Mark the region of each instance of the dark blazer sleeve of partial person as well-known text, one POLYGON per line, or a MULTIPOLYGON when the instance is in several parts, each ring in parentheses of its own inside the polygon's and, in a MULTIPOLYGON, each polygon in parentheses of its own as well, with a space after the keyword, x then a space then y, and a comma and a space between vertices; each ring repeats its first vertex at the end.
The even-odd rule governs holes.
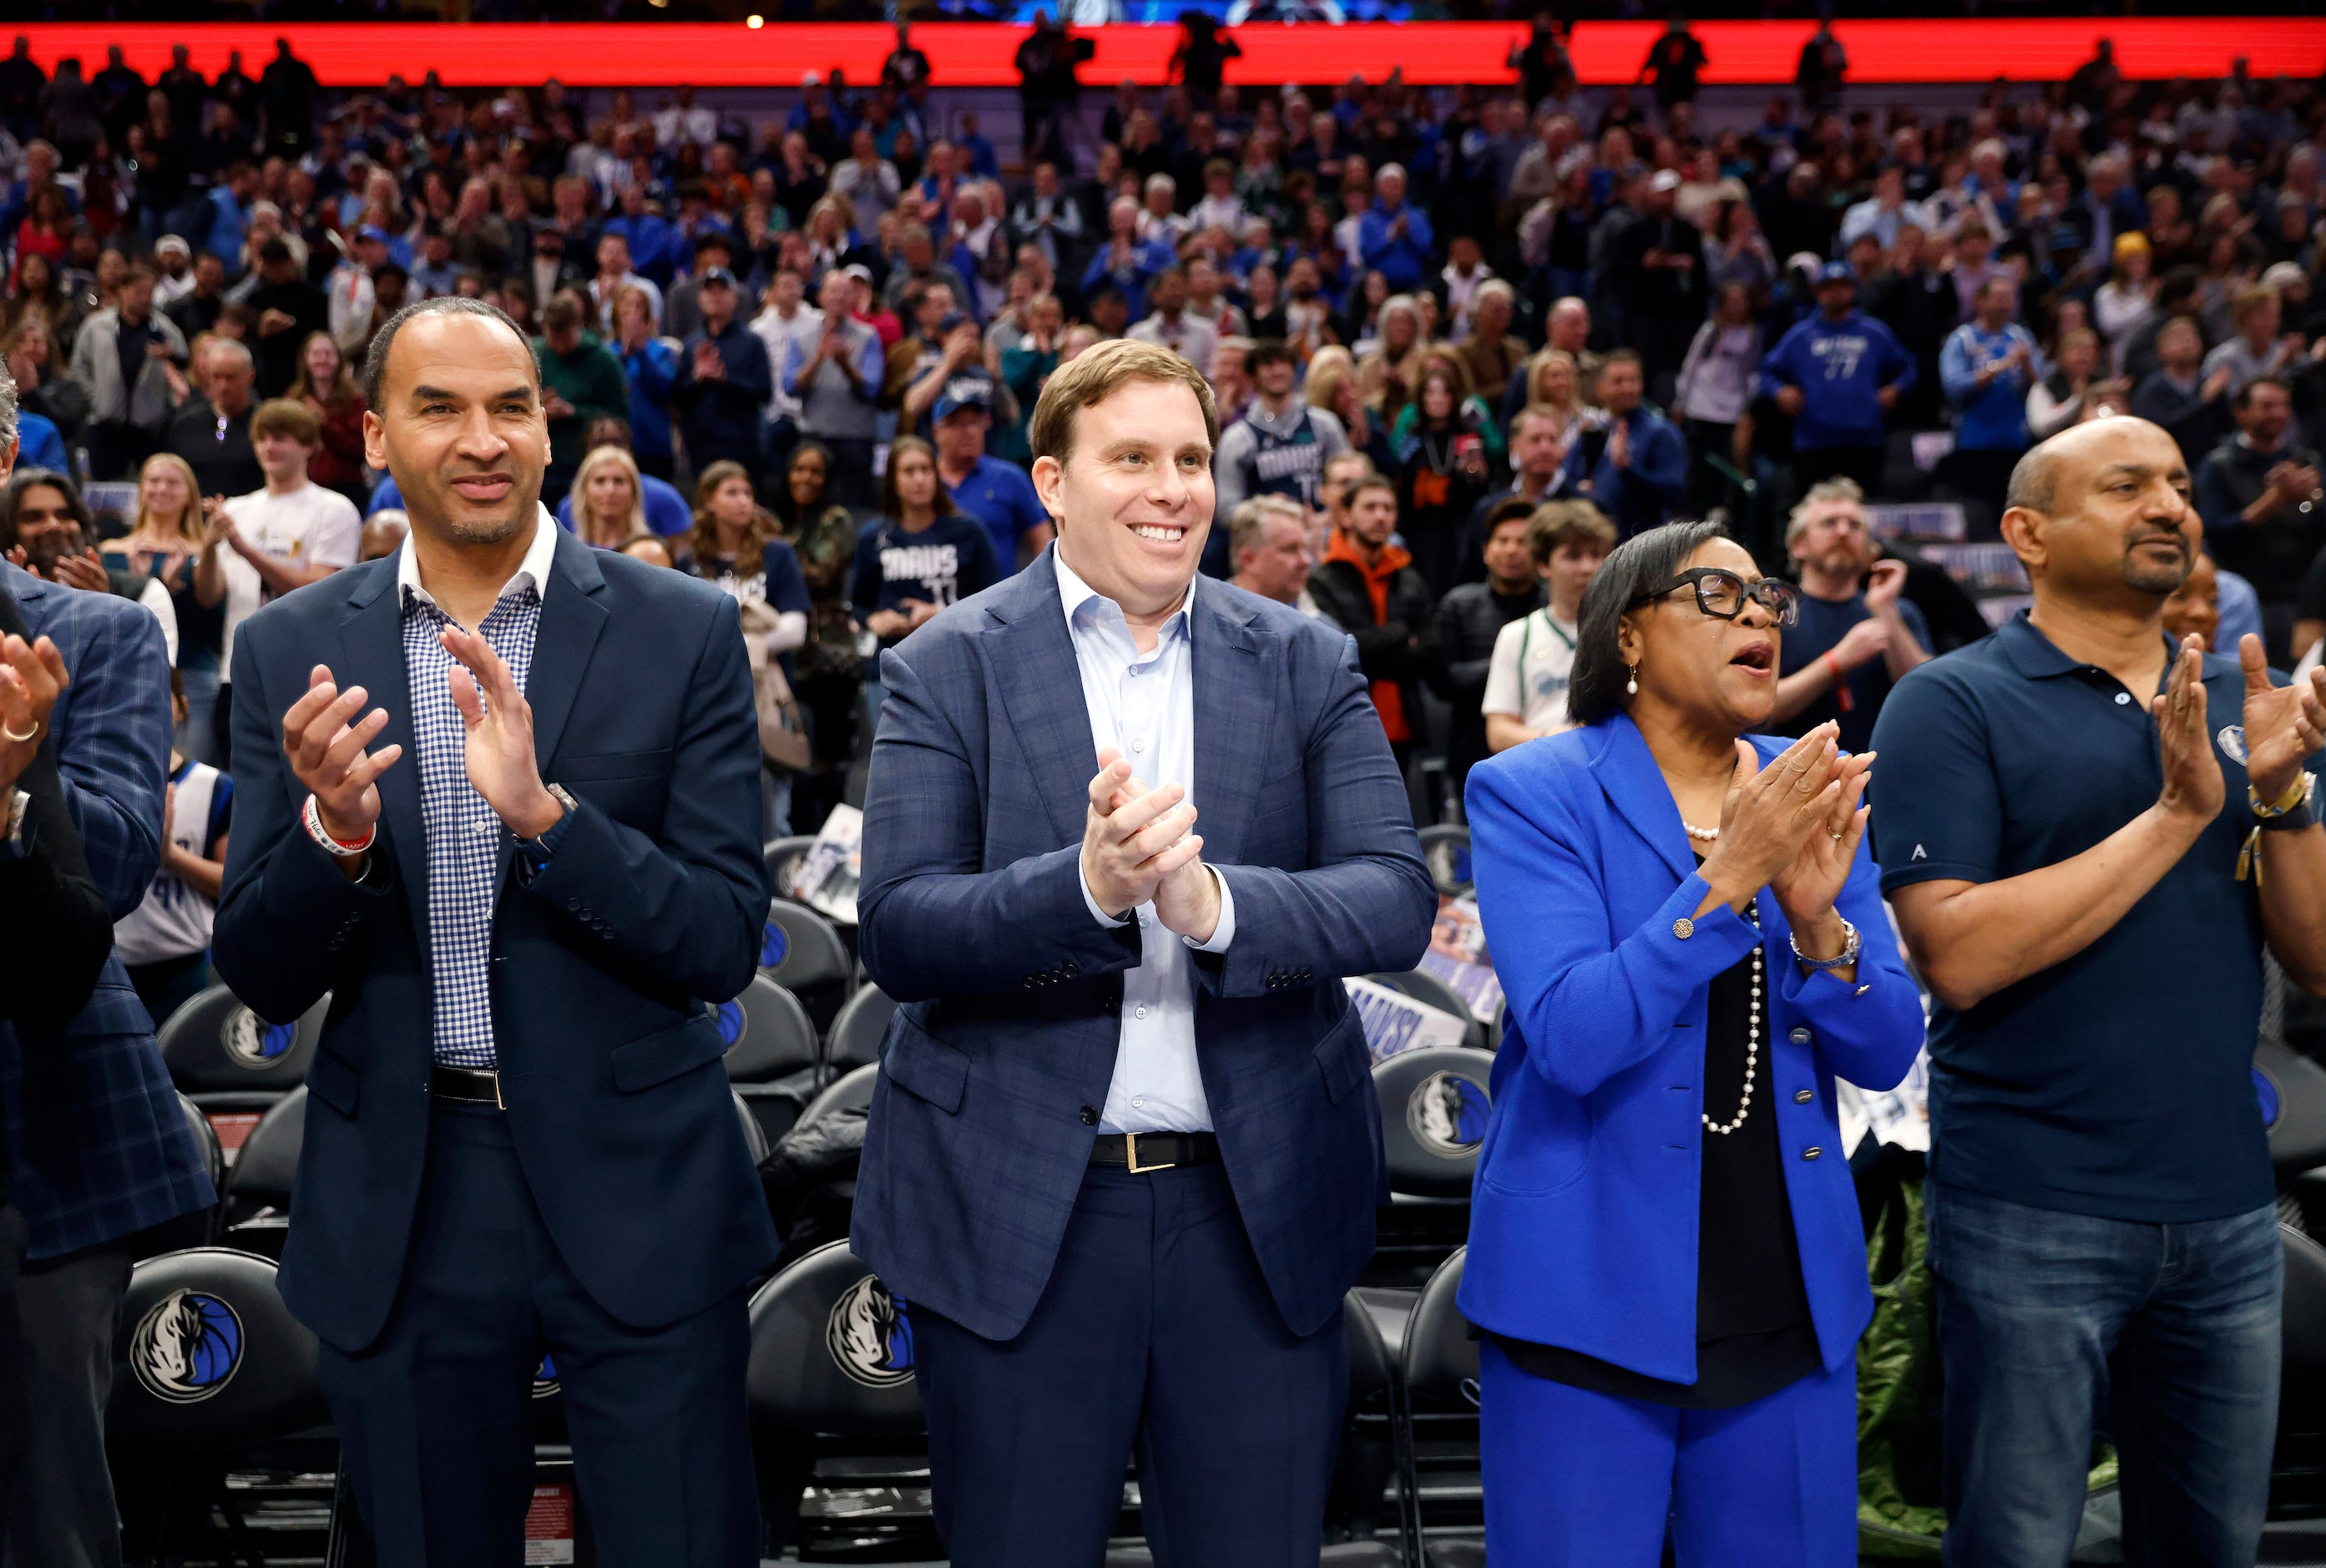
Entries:
POLYGON ((882 655, 879 672, 887 690, 864 809, 862 875, 859 896, 860 948, 869 976, 900 1002, 925 1001, 949 994, 998 994, 1021 985, 1032 953, 1056 963, 1074 962, 1087 976, 1130 969, 1141 959, 1138 924, 1105 928, 1093 919, 1081 891, 1080 842, 989 872, 982 870, 984 790, 972 748, 950 715, 987 711, 983 678, 967 639, 948 626, 933 637, 934 625, 882 655))
MULTIPOLYGON (((212 961, 219 975, 240 1002, 271 1022, 288 1022, 302 1015, 359 960, 363 930, 391 907, 395 857, 376 852, 361 882, 350 882, 336 860, 307 834, 302 818, 307 792, 292 771, 281 741, 281 718, 291 699, 270 690, 265 677, 274 663, 265 650, 282 623, 278 617, 253 617, 237 629, 237 667, 231 721, 236 783, 234 821, 213 935, 212 961)), ((417 767, 417 758, 407 753, 392 766, 417 767)))
POLYGON ((1299 970, 1321 983, 1346 976, 1411 969, 1427 949, 1437 906, 1436 886, 1419 851, 1405 783, 1391 750, 1351 641, 1311 622, 1289 641, 1287 655, 1295 666, 1290 699, 1316 704, 1305 715, 1297 705, 1288 718, 1306 722, 1303 760, 1311 839, 1310 869, 1297 871, 1242 864, 1214 865, 1235 901, 1235 933, 1226 952, 1193 955, 1199 985, 1217 997, 1254 997, 1268 994, 1270 975, 1299 970))
MULTIPOLYGON (((683 688, 682 713, 667 770, 670 785, 660 841, 616 820, 586 798, 578 802, 572 823, 544 867, 519 883, 556 909, 592 910, 600 936, 621 957, 706 1001, 730 998, 743 992, 754 972, 772 889, 758 844, 733 826, 760 819, 759 735, 738 605, 722 595, 711 606, 683 688)), ((544 781, 558 782, 554 761, 544 768, 544 781)))
POLYGON ((70 735, 57 739, 60 788, 81 842, 88 869, 116 920, 139 906, 160 864, 161 828, 172 725, 168 660, 158 621, 144 614, 132 617, 107 615, 68 671, 74 686, 70 735))
POLYGON ((113 947, 113 919, 102 891, 89 872, 63 798, 54 762, 45 748, 15 786, 27 798, 22 852, 0 857, 0 919, 5 919, 11 939, 0 950, 0 1015, 40 1038, 63 1029, 87 1003, 113 947))

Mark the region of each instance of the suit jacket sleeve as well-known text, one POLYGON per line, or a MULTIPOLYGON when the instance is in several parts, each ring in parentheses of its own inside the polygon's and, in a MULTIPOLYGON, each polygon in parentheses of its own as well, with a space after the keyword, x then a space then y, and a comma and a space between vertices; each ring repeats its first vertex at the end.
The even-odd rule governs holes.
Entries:
POLYGON ((17 1039, 42 1038, 62 1029, 84 1007, 113 947, 112 918, 103 893, 90 873, 65 802, 51 749, 45 745, 16 785, 27 798, 23 852, 0 859, 0 910, 12 934, 0 964, 0 1013, 23 1028, 17 1039))
POLYGON ((61 789, 95 881, 116 920, 140 905, 159 865, 163 792, 166 785, 171 728, 169 663, 159 622, 142 611, 133 616, 107 616, 77 657, 69 651, 70 741, 59 763, 61 789))
MULTIPOLYGON (((290 770, 280 742, 280 714, 289 705, 266 687, 271 663, 263 651, 275 627, 268 618, 253 618, 239 629, 232 722, 235 763, 235 819, 215 921, 211 957, 219 976, 246 1005, 273 1022, 296 1020, 337 983, 352 939, 386 907, 395 861, 383 840, 376 844, 363 882, 349 882, 336 859, 309 837, 301 820, 307 792, 290 770)), ((390 766, 416 769, 417 757, 407 753, 390 766)))
POLYGON ((738 610, 729 600, 711 618, 684 689, 661 839, 616 821, 586 798, 579 803, 554 854, 522 884, 559 910, 591 911, 603 938, 626 958, 684 988, 689 996, 715 1001, 738 995, 749 983, 772 891, 754 826, 760 817, 758 733, 748 658, 738 610))
POLYGON ((1349 975, 1410 970, 1426 951, 1437 904, 1435 885, 1421 857, 1405 787, 1351 646, 1345 641, 1324 675, 1326 694, 1306 743, 1303 768, 1310 835, 1309 867, 1297 872, 1249 864, 1217 866, 1235 902, 1235 936, 1225 954, 1197 951, 1193 961, 1199 985, 1216 996, 1251 997, 1267 994, 1270 975, 1299 970, 1321 984, 1349 975))
MULTIPOLYGON (((1139 925, 1101 926, 1085 905, 1080 870, 1080 842, 991 871, 982 870, 983 791, 969 747, 915 660, 921 649, 898 648, 883 653, 879 669, 889 695, 880 716, 864 815, 862 878, 859 903, 861 954, 870 976, 900 1002, 922 1001, 949 994, 994 994, 1016 988, 1037 965, 1074 963, 1085 976, 1130 968, 1141 954, 1139 925)), ((945 649, 916 635, 923 648, 945 649)))

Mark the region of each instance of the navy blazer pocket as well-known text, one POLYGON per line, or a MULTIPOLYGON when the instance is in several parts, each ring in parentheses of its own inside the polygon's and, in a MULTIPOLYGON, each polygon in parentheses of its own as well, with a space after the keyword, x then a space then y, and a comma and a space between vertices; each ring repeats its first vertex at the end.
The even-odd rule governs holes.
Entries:
POLYGON ((549 771, 552 781, 561 783, 662 777, 670 773, 673 752, 668 747, 650 750, 600 752, 557 759, 549 771))
POLYGON ((881 1072, 895 1085, 948 1115, 957 1113, 964 1097, 970 1062, 967 1053, 937 1040, 918 1024, 907 1012, 900 1011, 893 1019, 891 1031, 881 1054, 881 1072))
POLYGON ((615 1048, 609 1054, 614 1086, 623 1093, 635 1093, 721 1059, 728 1048, 714 1022, 709 1015, 699 1015, 678 1025, 653 1033, 615 1048))
POLYGON ((1352 1005, 1313 1050, 1322 1074, 1328 1100, 1336 1105, 1370 1076, 1371 1056, 1363 1037, 1361 1017, 1352 1005))
POLYGON ((354 1116, 359 1100, 360 1077, 358 1068, 325 1047, 318 1050, 310 1066, 305 1081, 312 1097, 321 1101, 346 1116, 354 1116))

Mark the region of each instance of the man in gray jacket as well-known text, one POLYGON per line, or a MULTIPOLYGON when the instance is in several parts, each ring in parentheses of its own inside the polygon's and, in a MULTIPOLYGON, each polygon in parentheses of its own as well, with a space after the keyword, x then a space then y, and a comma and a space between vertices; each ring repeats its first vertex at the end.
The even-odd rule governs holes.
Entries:
POLYGON ((820 294, 823 313, 823 331, 812 345, 795 338, 789 341, 776 380, 782 391, 798 400, 801 434, 823 442, 833 453, 833 499, 851 507, 869 508, 875 504, 871 463, 878 426, 878 400, 886 368, 877 331, 853 318, 854 282, 842 269, 834 268, 826 274, 820 294))
POLYGON ((143 262, 132 264, 117 294, 119 303, 93 314, 81 327, 75 342, 68 376, 86 391, 91 403, 86 434, 91 477, 101 481, 133 477, 144 458, 158 449, 173 406, 165 360, 184 360, 188 346, 177 325, 152 307, 157 275, 143 262))

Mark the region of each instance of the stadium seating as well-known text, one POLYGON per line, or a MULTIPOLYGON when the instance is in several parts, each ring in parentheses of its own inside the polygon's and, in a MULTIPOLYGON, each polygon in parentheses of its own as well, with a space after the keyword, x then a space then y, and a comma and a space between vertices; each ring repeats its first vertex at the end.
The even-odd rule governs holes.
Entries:
POLYGON ((1417 969, 1396 973, 1376 973, 1365 977, 1465 1022, 1465 1045, 1471 1049, 1484 1050, 1490 1049, 1490 1031, 1472 1014, 1467 1003, 1447 982, 1426 970, 1417 969))
MULTIPOLYGON (((221 1206, 216 1202, 208 1207, 171 1219, 140 1233, 133 1242, 133 1262, 210 1243, 221 1206)), ((214 1191, 223 1194, 228 1169, 219 1136, 207 1114, 182 1092, 178 1097, 191 1133, 200 1150, 214 1191)))
POLYGON ((1478 1346, 1456 1304, 1466 1250, 1461 1248, 1449 1256, 1431 1277, 1408 1319, 1399 1358, 1401 1402, 1399 1455, 1400 1513, 1406 1563, 1434 1568, 1482 1568, 1484 1554, 1473 1541, 1440 1541, 1427 1545, 1428 1522, 1424 1517, 1424 1470, 1445 1483, 1427 1489, 1433 1493, 1475 1492, 1477 1471, 1478 1346))
POLYGON ((1456 896, 1471 891, 1473 885, 1470 833, 1466 826, 1447 824, 1422 827, 1419 834, 1423 855, 1440 896, 1456 896))
POLYGON ((751 1112, 762 1143, 780 1139, 823 1083, 817 1030, 794 994, 763 973, 755 975, 739 997, 712 1010, 723 1036, 730 1042, 724 1062, 730 1081, 751 1112))
POLYGON ((853 960, 837 929, 819 912, 779 896, 772 901, 763 935, 759 973, 795 995, 818 1031, 827 1029, 852 990, 853 960))
POLYGON ((879 1060, 881 1039, 898 1003, 875 985, 867 985, 857 992, 837 1015, 825 1039, 824 1069, 828 1076, 838 1076, 879 1060))

